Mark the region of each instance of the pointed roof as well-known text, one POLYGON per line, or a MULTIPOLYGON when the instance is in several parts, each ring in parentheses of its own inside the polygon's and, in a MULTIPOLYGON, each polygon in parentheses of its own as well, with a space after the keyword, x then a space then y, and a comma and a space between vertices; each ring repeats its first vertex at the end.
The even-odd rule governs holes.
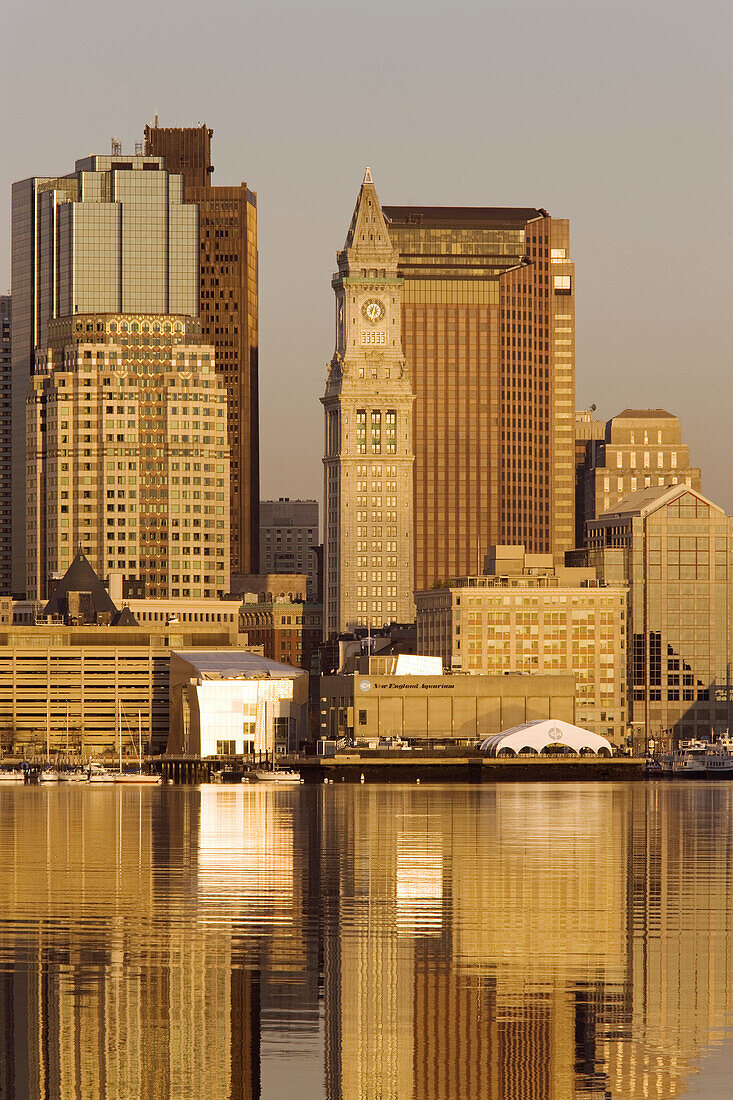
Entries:
POLYGON ((343 259, 356 266, 360 262, 368 266, 369 264, 394 265, 396 270, 397 255, 390 238, 386 223, 369 167, 367 167, 359 193, 348 232, 343 252, 339 256, 339 263, 343 259))
POLYGON ((43 612, 43 617, 55 615, 64 616, 68 614, 68 595, 73 592, 90 593, 94 614, 107 613, 113 616, 118 612, 116 607, 83 551, 79 549, 73 561, 57 585, 43 612))
POLYGON ((601 513, 596 520, 588 522, 595 525, 617 518, 621 519, 631 516, 646 516, 663 506, 685 495, 690 495, 695 499, 720 512, 722 509, 703 495, 700 491, 692 488, 685 483, 680 483, 671 485, 647 487, 630 495, 611 508, 601 513))
POLYGON ((112 625, 119 626, 137 626, 139 625, 138 621, 132 612, 128 607, 124 607, 117 615, 112 625))

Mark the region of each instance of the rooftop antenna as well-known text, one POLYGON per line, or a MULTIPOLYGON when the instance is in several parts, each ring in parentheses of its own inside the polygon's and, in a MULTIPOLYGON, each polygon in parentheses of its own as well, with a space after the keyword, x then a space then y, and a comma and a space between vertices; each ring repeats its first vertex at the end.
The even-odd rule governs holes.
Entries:
POLYGON ((155 111, 154 116, 154 127, 158 129, 158 113, 159 112, 155 111))
POLYGON ((143 143, 140 141, 135 141, 135 156, 138 157, 143 155, 143 143))
POLYGON ((122 144, 120 140, 116 137, 111 137, 111 153, 114 157, 122 154, 122 144))

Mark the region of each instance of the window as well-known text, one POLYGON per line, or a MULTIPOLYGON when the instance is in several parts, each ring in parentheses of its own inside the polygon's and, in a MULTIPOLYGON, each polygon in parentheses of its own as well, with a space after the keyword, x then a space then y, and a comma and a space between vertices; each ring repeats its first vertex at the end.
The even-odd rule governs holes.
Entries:
POLYGON ((364 709, 359 709, 359 725, 367 725, 367 711, 364 709))
POLYGON ((397 415, 395 410, 387 410, 385 417, 386 450, 388 454, 395 454, 397 449, 397 415))
POLYGON ((356 413, 356 426, 357 452, 360 454, 366 454, 366 410, 360 408, 356 413))
POLYGON ((236 754, 236 742, 233 740, 219 740, 217 743, 217 755, 221 756, 232 755, 236 754))
POLYGON ((371 414, 371 453, 376 454, 381 453, 381 412, 377 410, 373 410, 371 414))
POLYGON ((554 275, 553 282, 554 290, 556 294, 571 294, 571 275, 554 275))

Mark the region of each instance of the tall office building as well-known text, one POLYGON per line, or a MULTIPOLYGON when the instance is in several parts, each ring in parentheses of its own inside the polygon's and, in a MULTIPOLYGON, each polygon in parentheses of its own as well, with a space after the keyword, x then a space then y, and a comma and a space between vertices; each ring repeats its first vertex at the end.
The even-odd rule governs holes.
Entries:
POLYGON ((477 573, 490 544, 524 544, 529 552, 552 552, 558 558, 574 543, 574 269, 569 257, 569 224, 539 209, 384 206, 391 241, 399 254, 398 271, 403 283, 403 348, 415 395, 414 432, 415 468, 415 587, 424 590, 438 579, 477 573))
POLYGON ((10 295, 0 296, 0 595, 10 595, 12 590, 11 579, 11 550, 12 540, 11 503, 11 371, 12 355, 11 342, 12 320, 12 300, 10 295))
POLYGON ((336 347, 329 369, 323 404, 325 411, 325 444, 324 637, 360 625, 413 621, 413 509, 412 390, 401 347, 401 281, 397 271, 397 253, 391 243, 372 177, 367 168, 343 250, 337 254, 338 269, 331 282, 336 295, 336 347))
POLYGON ((37 363, 45 360, 51 320, 79 315, 136 313, 198 316, 199 290, 199 219, 197 206, 184 202, 182 176, 168 173, 161 158, 138 155, 129 158, 117 152, 107 156, 91 156, 76 162, 75 171, 65 177, 35 177, 14 184, 12 206, 12 278, 13 300, 12 361, 12 455, 13 591, 22 592, 26 580, 26 470, 25 437, 26 400, 37 363))
MULTIPOLYGON (((690 465, 689 446, 682 442, 680 419, 663 409, 627 409, 607 421, 600 441, 588 440, 584 462, 578 472, 578 546, 584 546, 586 523, 612 508, 627 497, 645 488, 683 484, 698 490, 701 486, 701 470, 690 465)), ((578 431, 578 422, 576 413, 576 440, 578 431)))
POLYGON ((733 522, 722 509, 686 485, 654 486, 638 491, 588 523, 586 559, 604 580, 616 581, 623 575, 629 587, 628 699, 636 749, 643 752, 648 739, 668 742, 691 737, 706 738, 729 730, 733 721, 733 686, 730 681, 733 649, 733 612, 731 576, 733 561, 733 522))
POLYGON ((279 573, 306 574, 308 578, 308 598, 314 600, 318 592, 318 564, 316 550, 318 543, 318 502, 314 500, 293 500, 281 497, 278 501, 260 501, 260 567, 263 574, 279 573))
POLYGON ((49 321, 46 363, 37 356, 27 416, 27 593, 32 600, 48 596, 48 581, 66 570, 81 546, 98 576, 122 573, 129 595, 163 598, 222 598, 229 589, 228 453, 225 428, 226 391, 214 367, 213 348, 201 342, 200 323, 192 317, 151 313, 78 315, 49 321))
POLYGON ((236 186, 211 186, 212 172, 210 144, 213 131, 207 127, 177 128, 160 127, 145 126, 146 153, 163 156, 168 170, 184 175, 186 201, 198 204, 200 212, 200 313, 204 336, 215 349, 217 369, 224 379, 228 395, 228 434, 230 453, 232 572, 240 575, 259 572, 259 481, 257 196, 244 182, 236 186))

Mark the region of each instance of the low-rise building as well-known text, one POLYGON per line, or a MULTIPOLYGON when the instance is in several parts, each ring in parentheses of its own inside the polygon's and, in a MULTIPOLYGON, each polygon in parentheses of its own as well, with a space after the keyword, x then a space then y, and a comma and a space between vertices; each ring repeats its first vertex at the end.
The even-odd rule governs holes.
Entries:
POLYGON ((549 675, 402 675, 385 665, 386 661, 396 662, 398 658, 373 657, 368 660, 368 669, 322 677, 320 683, 320 738, 373 742, 390 737, 414 742, 472 744, 500 731, 534 719, 555 718, 573 723, 575 714, 575 676, 562 672, 549 675))
POLYGON ((620 741, 624 736, 628 716, 626 690, 627 586, 599 583, 594 569, 555 567, 551 555, 526 554, 523 546, 493 547, 486 558, 486 575, 460 578, 416 595, 419 652, 440 656, 448 669, 486 675, 572 673, 576 683, 576 721, 593 732, 620 741))
POLYGON ((279 599, 271 602, 258 600, 255 594, 248 594, 239 608, 241 628, 251 645, 262 645, 264 654, 270 659, 292 665, 310 671, 322 637, 322 605, 285 599, 279 599))
POLYGON ((171 726, 168 752, 173 755, 181 753, 204 757, 255 754, 275 755, 296 750, 306 731, 308 692, 308 672, 245 651, 183 650, 172 654, 170 669, 171 726))
POLYGON ((140 738, 146 751, 165 752, 169 726, 169 662, 172 648, 212 648, 228 653, 241 653, 238 616, 217 621, 180 621, 152 618, 139 623, 128 608, 118 609, 83 552, 79 551, 44 607, 35 607, 35 616, 25 625, 0 624, 0 749, 19 755, 63 752, 87 757, 114 754, 137 756, 140 738))

